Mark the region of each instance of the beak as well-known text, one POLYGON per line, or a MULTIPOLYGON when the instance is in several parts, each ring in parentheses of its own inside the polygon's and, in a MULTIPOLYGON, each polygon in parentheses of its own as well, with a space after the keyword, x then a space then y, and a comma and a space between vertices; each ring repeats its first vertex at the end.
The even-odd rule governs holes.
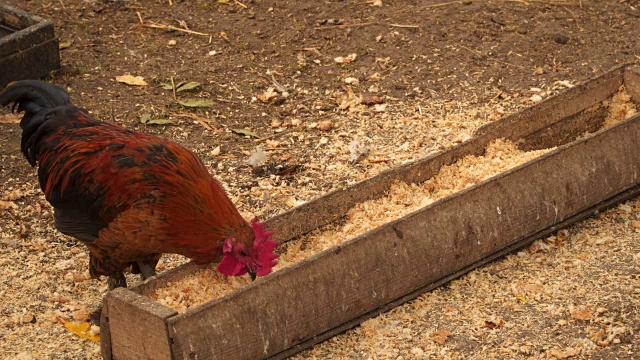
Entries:
POLYGON ((246 265, 246 269, 252 281, 254 281, 256 279, 256 275, 255 271, 254 271, 247 266, 246 265))

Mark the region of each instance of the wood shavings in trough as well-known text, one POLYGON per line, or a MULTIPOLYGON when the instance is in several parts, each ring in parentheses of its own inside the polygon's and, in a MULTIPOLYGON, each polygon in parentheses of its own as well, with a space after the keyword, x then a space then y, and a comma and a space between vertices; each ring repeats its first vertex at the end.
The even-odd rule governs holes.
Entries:
POLYGON ((292 359, 519 359, 636 359, 640 342, 638 310, 640 245, 640 200, 636 198, 535 242, 525 249, 472 271, 462 277, 378 316, 364 322, 360 325, 298 354, 292 359), (442 344, 436 341, 440 333, 450 334, 442 344))
MULTIPOLYGON (((281 269, 405 215, 417 210, 437 200, 450 195, 544 154, 551 149, 522 152, 510 141, 499 139, 494 141, 487 147, 483 156, 466 156, 450 166, 444 166, 437 175, 421 184, 408 184, 398 180, 392 185, 387 196, 357 204, 349 211, 344 223, 339 225, 333 224, 282 245, 280 261, 273 271, 281 269)), ((156 290, 154 298, 163 304, 182 312, 228 293, 249 283, 248 277, 239 278, 225 277, 217 272, 215 264, 193 274, 156 290)))
POLYGON ((608 109, 607 116, 604 123, 604 127, 608 127, 616 124, 629 117, 633 116, 638 112, 637 105, 631 100, 631 96, 628 94, 624 85, 623 84, 620 88, 618 93, 614 94, 611 100, 605 100, 602 104, 608 109))

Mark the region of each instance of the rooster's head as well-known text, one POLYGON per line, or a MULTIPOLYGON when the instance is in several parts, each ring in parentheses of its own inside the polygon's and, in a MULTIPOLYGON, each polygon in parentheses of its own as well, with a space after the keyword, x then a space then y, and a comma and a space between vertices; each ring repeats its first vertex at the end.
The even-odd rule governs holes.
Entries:
POLYGON ((257 276, 264 276, 270 273, 272 269, 277 263, 276 259, 280 256, 274 252, 278 242, 269 239, 274 232, 272 231, 266 231, 265 226, 256 219, 251 222, 254 238, 252 247, 248 247, 244 244, 233 237, 226 237, 223 247, 223 252, 224 256, 218 266, 218 271, 223 274, 229 276, 240 276, 247 273, 251 276, 252 280, 257 276))

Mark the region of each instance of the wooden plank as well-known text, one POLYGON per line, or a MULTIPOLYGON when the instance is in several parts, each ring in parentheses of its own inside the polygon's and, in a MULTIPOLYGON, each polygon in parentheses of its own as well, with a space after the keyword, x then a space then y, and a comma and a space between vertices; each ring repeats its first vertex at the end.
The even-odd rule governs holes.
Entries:
POLYGON ((636 66, 633 67, 628 67, 624 74, 624 84, 627 91, 631 96, 633 101, 640 104, 640 68, 636 66))
POLYGON ((628 150, 637 148, 640 137, 640 115, 627 121, 561 148, 537 159, 390 223, 258 281, 228 296, 169 319, 169 334, 173 341, 174 358, 241 359, 265 358, 302 343, 406 296, 450 275, 466 271, 471 264, 480 263, 510 249, 524 239, 578 215, 598 204, 638 185, 640 170, 640 152, 628 150))
MULTIPOLYGON (((108 313, 103 320, 104 324, 108 324, 110 336, 110 354, 113 359, 121 360, 134 359, 150 359, 159 360, 172 358, 166 324, 168 318, 177 314, 175 310, 166 307, 148 298, 135 293, 125 288, 118 288, 108 293, 105 300, 108 313)), ((103 356, 109 350, 103 348, 103 356)))
POLYGON ((553 124, 601 102, 615 93, 623 83, 623 75, 628 67, 623 65, 600 76, 573 87, 556 96, 548 98, 533 106, 527 108, 519 112, 483 126, 476 131, 476 136, 494 132, 515 141, 521 139, 527 134, 532 134, 553 124))
POLYGON ((101 352, 103 359, 107 360, 111 360, 113 358, 112 353, 112 349, 111 334, 109 320, 108 309, 108 305, 105 300, 100 310, 100 342, 101 352))
POLYGON ((551 148, 563 145, 574 141, 586 133, 592 133, 598 131, 602 126, 606 117, 607 109, 598 104, 550 125, 525 137, 518 141, 518 146, 521 150, 528 151, 551 148))
POLYGON ((388 303, 361 316, 351 320, 341 325, 298 344, 268 358, 270 360, 277 360, 286 358, 295 354, 313 345, 321 342, 345 331, 369 319, 392 309, 465 274, 470 271, 526 246, 538 239, 543 238, 573 224, 596 214, 601 211, 621 202, 629 199, 640 194, 640 185, 632 188, 598 204, 559 223, 535 234, 524 238, 505 248, 485 258, 458 271, 417 289, 406 295, 388 303))

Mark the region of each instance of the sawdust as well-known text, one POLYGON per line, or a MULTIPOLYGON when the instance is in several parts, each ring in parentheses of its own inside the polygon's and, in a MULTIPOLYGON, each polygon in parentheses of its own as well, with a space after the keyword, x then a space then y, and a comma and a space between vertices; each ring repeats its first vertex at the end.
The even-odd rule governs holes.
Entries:
MULTIPOLYGON (((465 156, 454 164, 442 167, 438 174, 421 184, 410 184, 395 180, 386 196, 358 204, 348 211, 344 224, 339 226, 331 225, 284 244, 279 262, 274 271, 284 268, 322 251, 430 204, 436 201, 546 153, 549 149, 526 152, 520 150, 511 142, 499 138, 487 147, 483 156, 465 156)), ((218 273, 215 264, 156 290, 154 298, 163 304, 181 312, 227 294, 249 283, 248 278, 229 278, 218 273)))
POLYGON ((604 123, 604 128, 612 126, 638 113, 638 107, 636 103, 632 101, 631 96, 628 94, 624 85, 622 85, 617 93, 609 100, 602 101, 602 105, 608 110, 604 123))

